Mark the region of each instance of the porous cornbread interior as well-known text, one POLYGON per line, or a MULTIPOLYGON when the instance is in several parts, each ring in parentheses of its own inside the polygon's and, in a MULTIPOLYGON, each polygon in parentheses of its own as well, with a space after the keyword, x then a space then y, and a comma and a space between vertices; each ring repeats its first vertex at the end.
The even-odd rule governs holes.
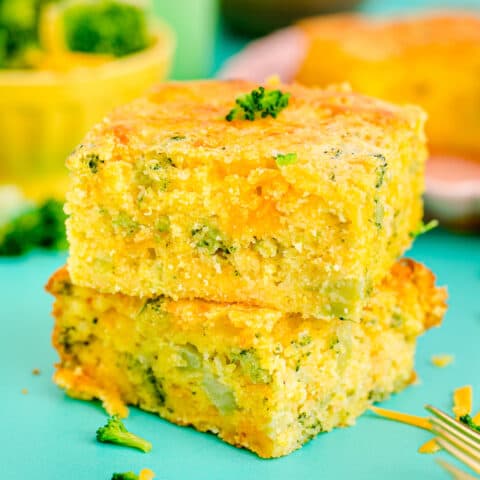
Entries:
POLYGON ((300 23, 300 27, 307 35, 309 45, 308 52, 296 77, 297 81, 309 85, 327 85, 332 82, 349 81, 355 91, 396 102, 409 102, 423 106, 429 115, 426 127, 430 148, 435 152, 473 155, 480 158, 480 122, 476 100, 480 95, 480 83, 478 79, 478 67, 480 60, 480 15, 472 13, 460 12, 434 13, 436 12, 399 19, 378 19, 356 15, 334 15, 309 19, 300 23), (329 61, 322 61, 327 54, 329 61))
POLYGON ((204 81, 163 85, 143 98, 118 110, 94 128, 67 162, 73 182, 67 198, 68 236, 70 243, 69 271, 75 284, 105 292, 147 297, 163 294, 173 298, 199 298, 222 302, 241 302, 314 316, 357 319, 365 298, 411 241, 409 233, 416 229, 421 217, 425 152, 423 128, 424 114, 415 107, 398 107, 346 91, 309 89, 296 85, 273 86, 291 94, 288 106, 275 118, 226 121, 225 116, 235 104, 235 99, 258 86, 245 82, 204 81), (284 167, 276 164, 276 154, 296 154, 295 162, 284 167))
POLYGON ((382 399, 407 385, 412 375, 416 337, 426 329, 439 323, 445 310, 445 291, 435 287, 433 274, 422 265, 403 259, 394 266, 363 310, 361 323, 346 321, 324 321, 252 306, 209 303, 201 300, 175 301, 162 297, 145 300, 120 294, 101 294, 92 289, 73 285, 65 268, 51 278, 47 288, 57 298, 54 307, 55 325, 53 342, 60 355, 54 380, 72 396, 88 399, 99 398, 110 413, 127 414, 126 404, 136 405, 181 425, 192 425, 199 430, 214 432, 227 442, 250 449, 263 457, 277 457, 291 452, 320 432, 352 424, 371 402, 382 399))

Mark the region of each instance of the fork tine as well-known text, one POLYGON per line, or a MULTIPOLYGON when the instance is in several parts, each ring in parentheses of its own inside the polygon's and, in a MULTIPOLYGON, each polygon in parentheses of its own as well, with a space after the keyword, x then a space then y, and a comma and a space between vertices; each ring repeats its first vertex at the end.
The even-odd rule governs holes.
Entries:
POLYGON ((460 469, 454 466, 442 459, 437 458, 436 461, 443 468, 450 473, 455 480, 476 480, 474 477, 460 469))
POLYGON ((433 432, 438 434, 437 443, 443 448, 477 473, 480 473, 480 434, 466 426, 461 422, 435 407, 426 404, 425 408, 435 416, 430 419, 433 432))
POLYGON ((461 422, 454 418, 437 408, 431 405, 426 405, 425 408, 444 424, 448 425, 454 429, 460 434, 460 433, 468 437, 473 440, 476 444, 480 446, 480 433, 470 428, 461 422))
POLYGON ((455 446, 447 440, 445 438, 439 437, 436 441, 443 449, 455 457, 469 467, 478 474, 480 474, 480 462, 479 462, 472 458, 462 450, 461 450, 455 446))
POLYGON ((460 442, 467 447, 472 451, 474 456, 476 456, 480 459, 480 443, 477 442, 470 437, 457 430, 453 427, 446 423, 439 422, 436 418, 431 419, 432 428, 433 432, 438 434, 446 438, 448 434, 449 435, 455 438, 457 442, 460 442))

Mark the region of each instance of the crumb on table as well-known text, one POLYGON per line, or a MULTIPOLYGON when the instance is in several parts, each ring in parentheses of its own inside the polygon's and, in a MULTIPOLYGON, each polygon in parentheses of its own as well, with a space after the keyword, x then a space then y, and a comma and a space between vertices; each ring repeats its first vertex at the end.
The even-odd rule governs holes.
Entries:
POLYGON ((431 363, 435 366, 441 368, 443 368, 451 364, 454 360, 454 356, 450 354, 439 354, 437 355, 432 355, 431 359, 431 363))

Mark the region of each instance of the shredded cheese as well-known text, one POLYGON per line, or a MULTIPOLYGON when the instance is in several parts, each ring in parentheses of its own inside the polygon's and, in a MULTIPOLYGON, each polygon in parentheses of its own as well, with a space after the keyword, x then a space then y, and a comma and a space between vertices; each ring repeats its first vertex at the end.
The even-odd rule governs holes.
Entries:
POLYGON ((466 385, 455 390, 453 396, 453 412, 457 418, 467 414, 470 414, 472 409, 472 400, 473 394, 471 385, 466 385))
POLYGON ((431 361, 434 366, 441 368, 443 368, 451 364, 454 360, 454 356, 449 354, 441 354, 439 355, 434 355, 431 357, 431 361))
POLYGON ((139 474, 139 480, 151 480, 155 478, 155 473, 151 470, 147 468, 143 469, 142 469, 139 474))
POLYGON ((418 452, 424 454, 432 454, 437 452, 441 450, 441 448, 436 441, 435 437, 429 440, 419 447, 418 452))
POLYGON ((408 414, 371 406, 370 409, 374 412, 380 416, 403 423, 411 425, 431 431, 431 425, 428 419, 426 418, 408 414))
POLYGON ((480 410, 472 419, 473 423, 477 424, 475 425, 480 425, 480 410))

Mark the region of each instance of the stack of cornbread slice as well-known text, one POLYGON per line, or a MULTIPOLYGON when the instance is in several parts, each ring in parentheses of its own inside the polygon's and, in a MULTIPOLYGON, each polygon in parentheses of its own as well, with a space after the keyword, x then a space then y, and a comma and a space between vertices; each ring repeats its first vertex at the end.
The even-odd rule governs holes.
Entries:
POLYGON ((435 287, 433 273, 412 260, 396 260, 409 246, 422 217, 423 168, 426 155, 422 112, 415 107, 400 107, 342 90, 317 90, 294 85, 266 86, 290 93, 288 105, 274 117, 225 120, 236 99, 258 87, 249 83, 212 81, 163 85, 145 97, 118 110, 93 129, 67 162, 73 182, 67 199, 69 250, 68 266, 52 276, 47 289, 56 296, 54 343, 61 357, 54 380, 76 398, 100 398, 109 412, 127 415, 127 403, 156 413, 173 422, 216 433, 229 443, 251 449, 264 458, 288 454, 321 431, 351 424, 370 404, 411 383, 416 338, 428 328, 440 323, 445 309, 445 290, 435 287))

